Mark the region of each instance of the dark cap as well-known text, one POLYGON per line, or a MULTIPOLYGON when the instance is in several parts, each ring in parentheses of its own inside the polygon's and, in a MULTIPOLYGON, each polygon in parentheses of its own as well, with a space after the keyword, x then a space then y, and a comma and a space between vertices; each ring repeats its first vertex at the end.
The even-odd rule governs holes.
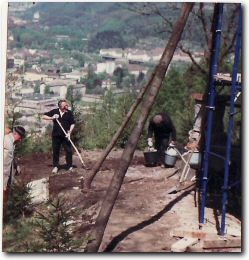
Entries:
POLYGON ((18 133, 21 137, 22 138, 26 137, 25 136, 26 131, 25 130, 22 126, 16 126, 15 128, 14 126, 14 131, 18 133))

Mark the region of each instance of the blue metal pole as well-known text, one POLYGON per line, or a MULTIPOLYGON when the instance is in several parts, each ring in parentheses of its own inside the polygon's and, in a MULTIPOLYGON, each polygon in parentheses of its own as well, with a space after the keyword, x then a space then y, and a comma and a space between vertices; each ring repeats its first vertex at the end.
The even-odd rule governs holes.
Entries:
POLYGON ((205 135, 205 145, 204 158, 202 172, 203 172, 202 177, 201 198, 200 221, 200 226, 204 224, 205 207, 206 199, 207 186, 208 174, 208 167, 209 165, 208 160, 210 150, 211 142, 212 127, 213 113, 215 109, 215 96, 216 92, 215 87, 215 81, 214 77, 217 73, 218 67, 218 60, 220 47, 221 37, 221 32, 223 16, 223 4, 219 2, 218 7, 218 16, 216 20, 215 29, 215 36, 214 43, 212 51, 211 64, 210 72, 209 85, 208 109, 207 127, 205 135))
POLYGON ((231 95, 230 98, 230 106, 229 119, 227 133, 226 153, 226 157, 224 165, 224 181, 223 185, 222 204, 222 208, 221 229, 221 233, 222 237, 225 233, 225 219, 227 202, 228 192, 228 188, 229 174, 231 159, 231 152, 232 138, 234 121, 235 107, 235 97, 237 93, 237 77, 239 62, 241 48, 242 26, 242 9, 240 5, 239 23, 238 21, 238 23, 236 40, 235 53, 233 69, 232 76, 231 95))

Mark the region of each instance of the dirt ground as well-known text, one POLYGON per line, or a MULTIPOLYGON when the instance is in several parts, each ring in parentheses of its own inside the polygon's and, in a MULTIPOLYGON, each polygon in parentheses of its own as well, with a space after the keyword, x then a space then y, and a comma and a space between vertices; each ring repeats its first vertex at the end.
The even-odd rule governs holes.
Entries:
MULTIPOLYGON (((147 167, 144 164, 143 152, 136 151, 132 162, 127 172, 117 200, 108 223, 100 249, 100 252, 171 252, 171 246, 182 238, 172 236, 172 232, 177 229, 184 230, 198 230, 198 194, 195 183, 192 177, 196 174, 193 170, 184 185, 180 187, 179 192, 173 189, 179 185, 179 179, 182 167, 181 163, 178 161, 175 168, 147 167)), ((21 165, 24 172, 17 178, 21 178, 27 183, 31 181, 40 179, 45 177, 49 177, 49 194, 50 198, 61 196, 66 199, 72 210, 81 214, 74 214, 75 235, 82 236, 90 231, 98 214, 102 201, 115 170, 119 164, 119 159, 122 153, 120 149, 111 152, 92 184, 92 189, 86 193, 82 189, 82 177, 86 176, 89 172, 83 169, 79 160, 75 155, 72 160, 76 166, 72 172, 68 172, 62 169, 55 176, 51 172, 52 168, 51 161, 51 154, 34 154, 21 159, 21 165)), ((206 208, 205 215, 207 221, 202 230, 215 234, 217 234, 217 221, 219 222, 220 217, 215 215, 214 209, 210 208, 206 208)), ((241 222, 232 215, 227 214, 227 235, 234 237, 241 236, 241 222)), ((83 159, 89 168, 96 162, 101 154, 101 151, 83 151, 82 154, 83 159)), ((224 249, 203 249, 199 252, 240 252, 241 248, 226 248, 224 249)), ((61 158, 62 165, 64 159, 61 158)))

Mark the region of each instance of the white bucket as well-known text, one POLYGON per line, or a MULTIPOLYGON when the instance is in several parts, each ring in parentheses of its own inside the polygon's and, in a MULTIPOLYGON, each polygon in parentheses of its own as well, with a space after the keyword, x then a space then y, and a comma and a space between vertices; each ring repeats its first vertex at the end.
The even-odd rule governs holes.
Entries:
POLYGON ((190 159, 189 164, 192 168, 199 168, 201 164, 201 156, 200 152, 196 151, 195 153, 194 151, 190 159))
POLYGON ((165 164, 168 166, 174 166, 176 162, 177 158, 177 153, 173 147, 168 147, 167 151, 165 153, 165 164))

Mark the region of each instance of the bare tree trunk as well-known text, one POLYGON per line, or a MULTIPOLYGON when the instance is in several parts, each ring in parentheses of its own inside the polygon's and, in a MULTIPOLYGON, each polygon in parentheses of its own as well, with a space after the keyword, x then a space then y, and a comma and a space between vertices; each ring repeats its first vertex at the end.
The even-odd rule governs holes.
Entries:
POLYGON ((151 84, 148 95, 142 104, 141 113, 136 124, 133 129, 123 153, 120 162, 120 167, 116 170, 109 187, 105 198, 102 204, 102 206, 91 235, 94 239, 86 246, 86 252, 97 252, 100 246, 104 233, 106 226, 113 208, 121 186, 126 172, 132 159, 135 150, 140 136, 147 118, 150 110, 160 89, 163 80, 166 72, 174 53, 178 43, 179 42, 189 14, 193 7, 194 3, 184 3, 181 12, 180 16, 175 25, 171 36, 166 47, 159 63, 159 65, 151 84))
POLYGON ((96 164, 94 166, 91 171, 89 175, 85 180, 85 184, 84 182, 85 188, 89 189, 93 180, 103 163, 106 158, 116 143, 119 137, 130 120, 133 114, 142 100, 144 95, 145 94, 153 79, 155 74, 156 68, 155 70, 152 74, 149 81, 146 85, 144 85, 136 99, 135 103, 132 105, 129 111, 123 121, 121 125, 118 129, 110 142, 102 154, 100 158, 96 164))
MULTIPOLYGON (((215 21, 217 14, 218 11, 217 4, 214 5, 214 10, 212 20, 210 31, 207 44, 207 49, 204 53, 204 57, 207 65, 208 64, 209 65, 211 57, 211 55, 213 44, 213 37, 215 26, 214 28, 215 24, 215 21)), ((206 73, 208 73, 209 76, 210 71, 206 73)))

